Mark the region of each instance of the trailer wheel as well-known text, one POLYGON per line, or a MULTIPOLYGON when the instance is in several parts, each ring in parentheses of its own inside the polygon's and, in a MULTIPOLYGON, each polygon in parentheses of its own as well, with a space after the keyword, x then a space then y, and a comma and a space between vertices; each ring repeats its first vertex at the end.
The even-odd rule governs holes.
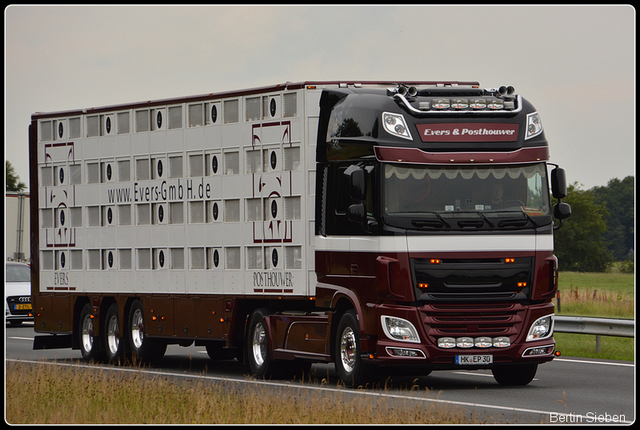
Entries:
POLYGON ((492 372, 495 379, 500 385, 514 386, 521 385, 527 385, 533 380, 537 371, 538 364, 521 364, 519 365, 511 365, 499 366, 492 369, 492 372))
POLYGON ((106 357, 109 362, 120 362, 123 356, 123 344, 119 326, 120 326, 118 308, 117 304, 113 303, 108 309, 104 320, 103 337, 104 346, 105 346, 106 357))
POLYGON ((275 367, 274 363, 270 356, 270 344, 265 319, 269 314, 268 310, 264 309, 257 309, 252 314, 249 323, 248 330, 246 354, 249 367, 253 375, 257 377, 263 377, 270 376, 274 373, 275 367))
POLYGON ((142 304, 139 300, 135 300, 132 304, 129 313, 127 328, 127 339, 131 352, 132 360, 140 362, 145 362, 157 360, 163 357, 166 350, 167 344, 159 339, 150 338, 145 336, 145 329, 143 308, 142 304))
POLYGON ((80 349, 84 360, 88 361, 93 360, 99 361, 102 358, 99 344, 99 340, 95 335, 94 328, 93 307, 88 303, 86 303, 81 311, 78 327, 78 334, 80 342, 80 349))
POLYGON ((365 382, 368 375, 368 366, 363 361, 361 357, 361 349, 359 335, 359 326, 357 320, 355 310, 351 310, 342 315, 338 326, 335 347, 336 354, 335 361, 336 369, 343 383, 348 387, 356 387, 365 382))

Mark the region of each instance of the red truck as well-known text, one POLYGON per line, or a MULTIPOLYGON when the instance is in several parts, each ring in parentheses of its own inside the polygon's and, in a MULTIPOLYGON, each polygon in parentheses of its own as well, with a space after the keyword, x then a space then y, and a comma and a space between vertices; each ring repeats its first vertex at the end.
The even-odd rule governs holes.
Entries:
POLYGON ((566 196, 566 174, 557 166, 549 172, 549 152, 540 117, 534 107, 511 88, 483 89, 475 82, 289 82, 279 85, 203 95, 33 115, 30 130, 32 297, 36 336, 33 348, 78 348, 84 358, 117 362, 161 359, 168 344, 205 346, 211 358, 238 357, 258 377, 306 367, 315 362, 334 362, 343 384, 353 387, 368 382, 373 369, 401 368, 404 374, 427 374, 433 370, 490 368, 499 384, 528 384, 533 378, 539 364, 554 359, 553 322, 558 266, 553 250, 553 232, 572 211, 561 199, 566 196), (549 184, 559 203, 551 208, 549 184))

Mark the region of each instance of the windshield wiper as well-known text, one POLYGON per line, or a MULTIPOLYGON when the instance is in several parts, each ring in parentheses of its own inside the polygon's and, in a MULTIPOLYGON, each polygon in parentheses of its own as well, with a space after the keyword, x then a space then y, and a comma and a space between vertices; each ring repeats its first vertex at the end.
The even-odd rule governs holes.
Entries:
POLYGON ((482 212, 478 211, 474 212, 476 213, 482 217, 487 223, 491 228, 494 228, 495 226, 482 212))
POLYGON ((512 212, 524 215, 526 219, 522 218, 518 219, 508 219, 502 220, 498 222, 498 227, 523 227, 530 222, 536 227, 540 226, 539 222, 534 221, 533 217, 532 217, 523 210, 522 209, 518 212, 514 211, 495 211, 502 213, 508 212, 512 212))
POLYGON ((536 227, 537 227, 540 225, 536 222, 535 222, 533 218, 523 210, 522 212, 529 221, 536 227))
POLYGON ((439 220, 416 219, 411 221, 414 226, 419 227, 427 227, 442 228, 443 226, 447 228, 451 228, 450 224, 446 222, 442 216, 436 212, 423 212, 435 215, 439 220))

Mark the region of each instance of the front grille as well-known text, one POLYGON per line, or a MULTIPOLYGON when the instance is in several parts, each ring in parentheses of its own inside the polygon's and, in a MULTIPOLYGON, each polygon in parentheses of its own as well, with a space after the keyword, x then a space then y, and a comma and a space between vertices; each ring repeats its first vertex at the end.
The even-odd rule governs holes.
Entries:
POLYGON ((428 302, 514 302, 527 300, 530 296, 533 278, 533 257, 518 257, 514 258, 440 259, 417 258, 411 259, 411 263, 414 285, 414 290, 419 301, 428 302))
POLYGON ((442 324, 455 323, 461 323, 472 324, 490 322, 488 323, 493 323, 497 321, 508 321, 512 317, 503 315, 499 316, 480 316, 482 315, 474 316, 439 316, 437 315, 433 317, 434 321, 442 324))
POLYGON ((11 315, 27 315, 32 311, 31 304, 31 296, 11 296, 6 299, 11 315))
POLYGON ((430 304, 425 305, 420 308, 423 321, 426 331, 431 340, 435 344, 438 338, 443 336, 456 337, 469 336, 474 337, 485 336, 515 336, 521 331, 526 312, 526 307, 518 303, 494 304, 465 306, 430 304))

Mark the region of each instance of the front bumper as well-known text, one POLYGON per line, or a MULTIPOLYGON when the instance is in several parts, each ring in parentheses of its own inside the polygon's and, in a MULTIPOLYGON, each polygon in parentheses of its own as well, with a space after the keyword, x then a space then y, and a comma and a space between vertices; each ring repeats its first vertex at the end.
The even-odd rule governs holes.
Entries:
POLYGON ((33 321, 32 305, 29 298, 28 302, 26 299, 21 300, 22 297, 14 296, 7 298, 5 302, 5 320, 8 322, 16 322, 33 321))
POLYGON ((383 366, 423 366, 435 370, 491 368, 496 365, 518 363, 541 363, 550 361, 554 358, 555 342, 551 333, 540 340, 526 341, 527 335, 531 326, 537 319, 553 313, 554 307, 553 303, 525 306, 516 303, 501 304, 427 305, 417 307, 386 305, 373 305, 372 310, 376 315, 373 319, 381 322, 381 316, 385 315, 403 319, 412 323, 419 335, 419 341, 402 341, 390 338, 381 327, 373 335, 368 337, 362 349, 368 352, 362 358, 383 366), (473 339, 478 344, 485 346, 487 339, 499 340, 486 347, 471 346, 465 347, 442 348, 438 346, 438 339, 444 337, 458 339, 473 339), (491 363, 481 361, 470 364, 457 364, 456 356, 465 356, 490 357, 491 363), (504 339, 509 339, 509 345, 498 347, 492 345, 505 345, 504 339))

